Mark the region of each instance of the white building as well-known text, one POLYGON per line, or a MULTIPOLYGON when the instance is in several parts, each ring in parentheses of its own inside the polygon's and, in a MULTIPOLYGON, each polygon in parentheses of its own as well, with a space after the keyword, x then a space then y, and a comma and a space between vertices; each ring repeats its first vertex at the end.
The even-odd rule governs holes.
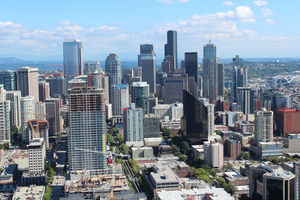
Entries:
POLYGON ((16 75, 17 73, 17 89, 21 91, 21 94, 23 97, 28 96, 32 96, 34 97, 34 101, 38 102, 39 100, 39 92, 38 73, 38 68, 31 68, 27 66, 26 66, 18 69, 16 75))
POLYGON ((124 128, 125 140, 128 141, 143 141, 143 117, 144 119, 143 109, 139 108, 136 108, 134 103, 132 103, 130 108, 127 109, 124 114, 124 128))
POLYGON ((5 143, 9 143, 10 145, 10 101, 6 100, 6 91, 3 86, 4 85, 0 85, 0 142, 1 144, 5 143))
POLYGON ((17 187, 16 191, 14 193, 12 200, 20 200, 27 199, 42 200, 44 196, 45 192, 45 186, 40 186, 32 185, 28 187, 17 187))
POLYGON ((204 159, 205 163, 209 165, 214 168, 222 169, 223 168, 224 160, 224 149, 223 144, 214 142, 204 142, 204 159))
POLYGON ((171 104, 159 104, 154 107, 153 106, 153 111, 155 116, 161 119, 164 119, 167 115, 169 118, 169 120, 179 120, 182 118, 183 114, 183 104, 181 103, 175 103, 171 104))
POLYGON ((21 92, 19 91, 7 91, 6 94, 6 100, 9 100, 10 102, 10 117, 11 125, 15 125, 18 128, 22 127, 21 126, 21 108, 20 104, 21 92))
POLYGON ((112 115, 114 116, 118 115, 122 115, 123 113, 124 108, 129 107, 129 89, 127 84, 116 84, 111 87, 111 93, 112 99, 111 97, 112 107, 112 115))
POLYGON ((45 170, 45 166, 46 152, 45 142, 43 138, 36 138, 32 140, 28 146, 29 167, 29 172, 35 172, 37 173, 42 172, 45 170))
POLYGON ((255 141, 256 145, 260 142, 272 142, 273 140, 273 112, 271 111, 269 111, 264 108, 262 108, 262 110, 255 113, 255 141))
POLYGON ((26 138, 26 131, 28 120, 32 120, 35 119, 35 104, 34 97, 32 96, 27 96, 25 97, 21 97, 20 106, 21 104, 21 122, 22 138, 25 142, 26 138))

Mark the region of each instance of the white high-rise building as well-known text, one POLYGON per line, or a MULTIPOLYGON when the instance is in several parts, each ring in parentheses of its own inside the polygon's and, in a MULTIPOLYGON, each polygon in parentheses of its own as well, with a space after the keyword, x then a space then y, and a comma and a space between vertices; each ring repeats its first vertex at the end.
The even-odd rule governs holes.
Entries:
POLYGON ((39 100, 39 89, 38 72, 38 68, 31 68, 27 66, 26 67, 22 67, 17 70, 17 90, 20 90, 21 92, 22 97, 29 96, 33 96, 35 101, 38 102, 39 100))
POLYGON ((214 142, 204 142, 204 159, 205 163, 209 165, 214 168, 222 169, 223 168, 224 160, 224 149, 223 144, 214 142))
POLYGON ((13 125, 20 129, 21 125, 21 104, 20 106, 21 92, 19 91, 7 91, 6 94, 6 99, 10 101, 10 118, 11 126, 13 125))
POLYGON ((123 113, 124 108, 130 107, 129 106, 129 89, 127 84, 115 84, 117 85, 113 85, 111 89, 112 93, 112 114, 114 116, 118 115, 122 115, 123 113))
POLYGON ((29 120, 33 120, 36 118, 35 115, 35 103, 34 99, 36 99, 32 96, 28 96, 24 97, 21 97, 20 103, 21 107, 21 121, 22 139, 24 141, 28 141, 28 139, 26 136, 26 132, 27 124, 29 120))
POLYGON ((124 115, 124 126, 125 140, 128 141, 143 141, 143 117, 144 119, 143 109, 139 108, 136 108, 134 103, 132 103, 130 108, 126 109, 124 115))
POLYGON ((109 77, 109 102, 112 103, 112 90, 111 90, 113 85, 117 84, 121 84, 122 74, 121 69, 121 65, 120 60, 116 54, 111 53, 106 59, 105 62, 105 72, 109 77))
POLYGON ((70 41, 65 41, 63 44, 63 49, 64 69, 64 75, 66 75, 66 86, 68 89, 68 82, 76 76, 82 75, 83 73, 83 67, 82 48, 82 42, 78 40, 72 40, 70 41))
POLYGON ((260 142, 273 142, 273 112, 265 109, 266 108, 262 108, 262 110, 255 113, 255 143, 257 144, 260 142))
POLYGON ((10 101, 6 100, 6 91, 3 86, 4 85, 0 85, 0 144, 6 143, 10 144, 10 101))
POLYGON ((45 170, 46 150, 45 142, 43 138, 36 138, 32 140, 28 146, 29 167, 29 172, 33 172, 37 173, 42 172, 45 170))

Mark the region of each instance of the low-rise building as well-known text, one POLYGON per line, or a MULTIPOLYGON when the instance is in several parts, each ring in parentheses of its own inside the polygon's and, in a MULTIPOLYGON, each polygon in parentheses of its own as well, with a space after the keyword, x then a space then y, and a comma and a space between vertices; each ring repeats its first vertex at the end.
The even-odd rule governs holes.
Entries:
POLYGON ((258 145, 251 145, 251 146, 250 150, 254 153, 259 157, 274 156, 278 156, 282 155, 282 146, 281 142, 259 142, 258 145))
POLYGON ((34 199, 35 200, 43 200, 44 195, 45 191, 45 186, 38 186, 32 185, 28 187, 17 187, 17 188, 13 196, 12 200, 34 199))
POLYGON ((150 159, 154 157, 153 152, 153 148, 151 147, 134 147, 130 149, 132 150, 132 156, 133 160, 144 159, 150 159))

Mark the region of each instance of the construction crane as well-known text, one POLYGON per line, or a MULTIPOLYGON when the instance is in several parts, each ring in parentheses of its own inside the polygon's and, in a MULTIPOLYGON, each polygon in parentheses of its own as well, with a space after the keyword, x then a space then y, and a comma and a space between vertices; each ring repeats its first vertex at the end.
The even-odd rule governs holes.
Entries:
MULTIPOLYGON (((46 114, 42 114, 38 112, 35 112, 35 118, 37 119, 32 119, 28 120, 27 124, 28 123, 29 123, 31 130, 33 134, 34 138, 38 138, 40 137, 39 126, 39 120, 41 116, 44 116, 45 118, 46 114), (36 131, 32 123, 32 121, 36 121, 36 131)), ((26 112, 21 112, 26 114, 30 114, 32 113, 26 112)))

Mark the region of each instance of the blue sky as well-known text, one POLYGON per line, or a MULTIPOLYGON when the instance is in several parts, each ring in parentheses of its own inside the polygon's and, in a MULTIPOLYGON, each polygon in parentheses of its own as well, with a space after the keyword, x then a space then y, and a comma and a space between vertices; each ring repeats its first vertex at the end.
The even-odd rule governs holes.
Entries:
POLYGON ((300 0, 274 0, 253 0, 220 1, 216 0, 207 1, 201 0, 88 0, 84 1, 74 0, 60 0, 44 1, 32 0, 20 1, 12 0, 6 1, 0 0, 0 57, 13 56, 25 59, 41 59, 62 58, 62 42, 66 39, 76 38, 83 41, 84 59, 103 60, 111 52, 117 53, 121 59, 136 59, 139 52, 139 44, 148 43, 153 43, 158 58, 162 58, 166 39, 166 30, 175 29, 178 33, 178 54, 181 59, 186 51, 197 51, 201 59, 203 46, 210 38, 217 46, 217 53, 222 58, 231 58, 237 53, 244 57, 300 57, 300 28, 299 24, 300 14, 297 10, 300 6, 300 0))

